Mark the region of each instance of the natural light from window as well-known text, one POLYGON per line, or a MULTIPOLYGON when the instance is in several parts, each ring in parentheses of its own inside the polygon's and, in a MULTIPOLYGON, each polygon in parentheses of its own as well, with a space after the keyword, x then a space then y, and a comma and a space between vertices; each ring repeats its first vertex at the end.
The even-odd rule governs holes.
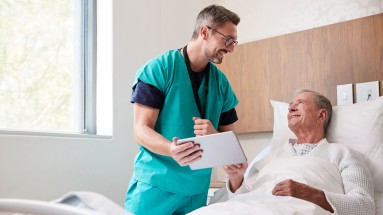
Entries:
MULTIPOLYGON (((84 73, 83 38, 83 22, 82 1, 78 0, 0 0, 0 7, 0 130, 13 131, 68 133, 80 134, 87 133, 84 129, 85 115, 84 73)), ((96 134, 107 135, 112 135, 112 87, 111 4, 100 0, 97 13, 99 22, 97 28, 98 35, 97 48, 99 52, 97 66, 97 88, 96 95, 97 125, 96 134)))

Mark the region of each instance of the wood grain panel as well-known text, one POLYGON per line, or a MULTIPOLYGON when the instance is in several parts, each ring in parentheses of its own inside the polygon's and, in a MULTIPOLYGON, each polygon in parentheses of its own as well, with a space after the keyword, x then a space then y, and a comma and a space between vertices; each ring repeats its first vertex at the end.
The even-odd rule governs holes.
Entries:
POLYGON ((219 67, 226 74, 240 101, 237 109, 239 120, 236 126, 236 132, 241 133, 271 131, 273 126, 273 111, 269 101, 270 99, 289 102, 295 90, 301 88, 311 89, 319 92, 328 97, 335 106, 336 104, 336 85, 354 83, 383 80, 383 13, 372 16, 313 29, 239 45, 235 48, 235 52, 227 56, 219 67))

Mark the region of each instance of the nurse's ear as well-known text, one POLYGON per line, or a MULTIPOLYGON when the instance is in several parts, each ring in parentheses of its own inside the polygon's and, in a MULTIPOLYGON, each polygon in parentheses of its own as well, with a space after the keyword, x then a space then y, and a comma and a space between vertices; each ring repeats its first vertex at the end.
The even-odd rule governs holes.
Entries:
POLYGON ((206 40, 208 39, 210 34, 208 33, 210 32, 208 27, 206 26, 202 26, 199 30, 199 35, 202 39, 206 40))

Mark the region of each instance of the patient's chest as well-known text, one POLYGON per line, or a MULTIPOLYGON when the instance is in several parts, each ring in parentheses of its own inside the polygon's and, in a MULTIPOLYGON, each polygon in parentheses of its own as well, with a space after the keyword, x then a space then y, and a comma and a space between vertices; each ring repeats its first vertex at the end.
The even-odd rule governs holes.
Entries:
POLYGON ((287 179, 291 179, 298 182, 303 183, 318 189, 336 193, 343 193, 343 186, 340 174, 337 167, 328 161, 323 159, 306 156, 300 156, 296 157, 284 157, 275 159, 265 165, 254 178, 247 180, 246 185, 248 189, 254 192, 270 193, 276 184, 287 179))

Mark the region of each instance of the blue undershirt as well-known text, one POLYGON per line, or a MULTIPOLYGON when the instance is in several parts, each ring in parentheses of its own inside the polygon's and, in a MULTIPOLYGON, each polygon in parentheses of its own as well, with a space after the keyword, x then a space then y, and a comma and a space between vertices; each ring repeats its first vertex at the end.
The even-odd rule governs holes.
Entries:
MULTIPOLYGON (((132 93, 131 103, 138 103, 150 107, 157 109, 162 109, 165 98, 163 94, 155 87, 149 84, 147 84, 139 80, 132 93)), ((220 116, 219 125, 228 125, 233 123, 238 120, 238 117, 235 108, 234 108, 226 112, 223 112, 220 116)), ((201 83, 203 79, 205 72, 193 72, 193 75, 195 75, 195 78, 198 88, 201 83)))

